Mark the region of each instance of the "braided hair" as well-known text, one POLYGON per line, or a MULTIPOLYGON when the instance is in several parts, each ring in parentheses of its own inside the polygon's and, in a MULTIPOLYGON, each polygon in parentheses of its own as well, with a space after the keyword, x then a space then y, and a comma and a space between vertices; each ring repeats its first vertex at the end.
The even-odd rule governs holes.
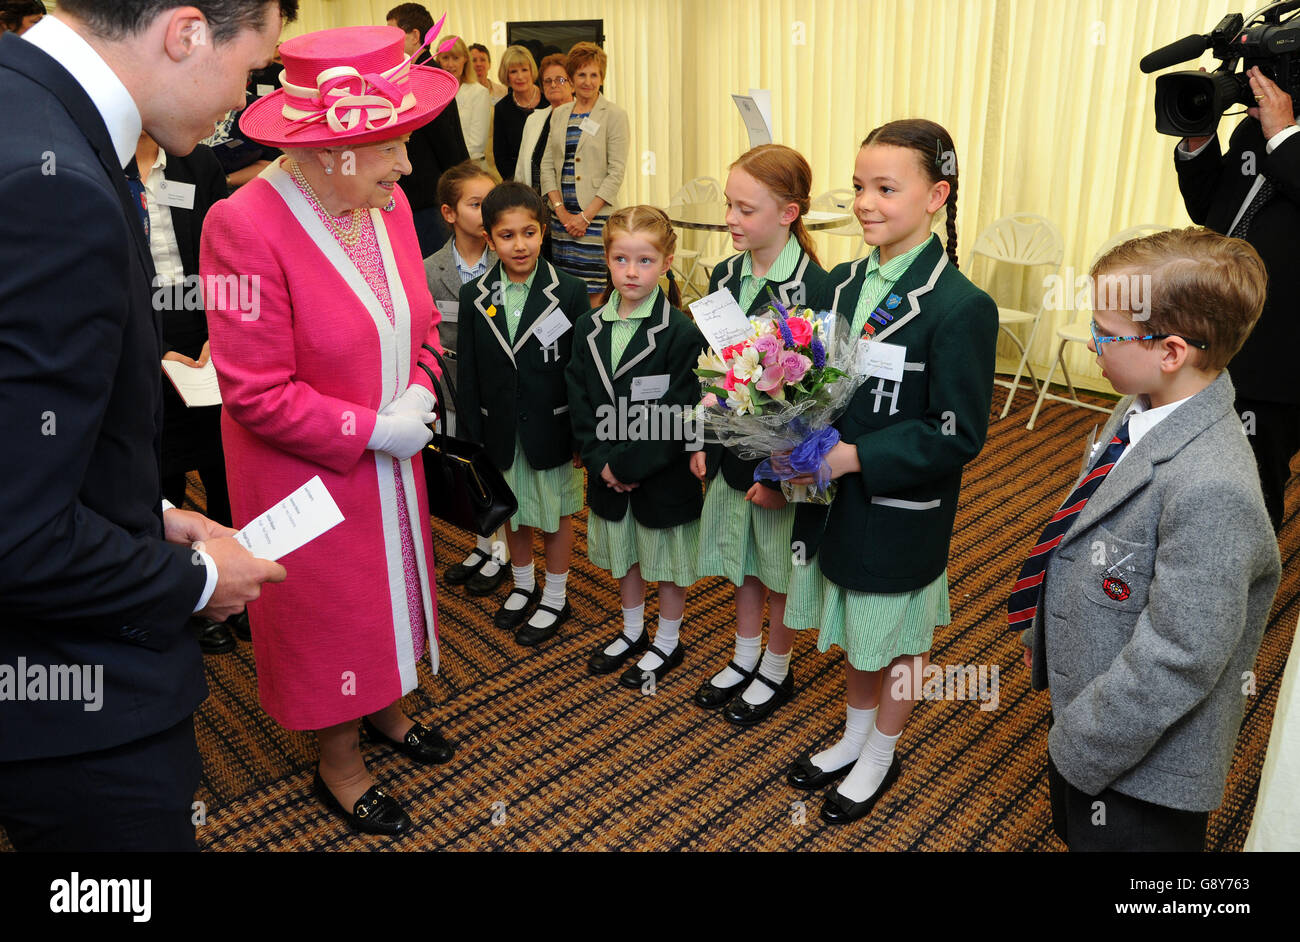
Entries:
POLYGON ((946 247, 948 256, 954 268, 958 267, 956 218, 958 193, 958 171, 955 147, 949 134, 942 126, 930 120, 917 118, 893 121, 872 130, 860 146, 879 144, 908 148, 918 153, 922 171, 932 184, 947 180, 951 187, 945 203, 946 215, 946 247))

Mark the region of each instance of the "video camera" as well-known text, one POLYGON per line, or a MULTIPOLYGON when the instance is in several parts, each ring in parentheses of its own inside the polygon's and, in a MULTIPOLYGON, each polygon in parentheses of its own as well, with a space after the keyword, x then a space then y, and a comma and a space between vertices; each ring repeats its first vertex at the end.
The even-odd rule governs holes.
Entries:
POLYGON ((1155 103, 1157 132, 1180 137, 1205 137, 1213 134, 1222 115, 1235 103, 1253 107, 1257 104, 1246 71, 1256 67, 1296 101, 1300 83, 1300 24, 1294 11, 1300 8, 1300 0, 1285 0, 1264 6, 1245 19, 1240 13, 1227 16, 1207 35, 1190 35, 1146 55, 1139 64, 1142 71, 1148 74, 1198 57, 1208 48, 1222 64, 1212 72, 1180 70, 1157 77, 1155 103), (1243 70, 1235 71, 1239 61, 1243 70))

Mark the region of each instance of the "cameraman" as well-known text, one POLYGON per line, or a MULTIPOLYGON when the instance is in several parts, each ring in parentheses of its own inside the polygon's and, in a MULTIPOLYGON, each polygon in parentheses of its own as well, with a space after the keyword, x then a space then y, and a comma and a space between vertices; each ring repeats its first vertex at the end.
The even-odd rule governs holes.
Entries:
POLYGON ((1176 172, 1187 211, 1194 223, 1247 241, 1260 253, 1269 274, 1268 294, 1263 312, 1254 330, 1228 365, 1236 391, 1236 410, 1242 418, 1258 464, 1265 503, 1275 531, 1281 528, 1291 458, 1300 448, 1300 384, 1295 375, 1300 346, 1300 176, 1300 128, 1296 125, 1292 98, 1256 67, 1246 73, 1257 104, 1232 132, 1228 154, 1222 157, 1217 136, 1183 139, 1176 148, 1176 172))

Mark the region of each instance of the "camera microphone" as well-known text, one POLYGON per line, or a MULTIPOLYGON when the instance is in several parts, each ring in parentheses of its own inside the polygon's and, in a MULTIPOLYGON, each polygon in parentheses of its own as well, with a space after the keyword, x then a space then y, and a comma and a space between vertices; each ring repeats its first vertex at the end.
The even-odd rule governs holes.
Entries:
POLYGON ((1142 72, 1151 73, 1197 57, 1210 46, 1211 36, 1193 34, 1162 47, 1148 54, 1141 59, 1139 65, 1142 72))

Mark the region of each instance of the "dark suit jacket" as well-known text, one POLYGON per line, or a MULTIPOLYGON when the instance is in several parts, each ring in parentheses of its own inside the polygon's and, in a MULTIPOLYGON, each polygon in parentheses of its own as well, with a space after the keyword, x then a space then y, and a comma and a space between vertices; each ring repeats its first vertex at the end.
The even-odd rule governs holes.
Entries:
MULTIPOLYGON (((786 309, 796 306, 812 307, 821 296, 827 276, 826 272, 801 249, 799 257, 789 279, 780 284, 770 286, 786 309)), ((719 466, 724 480, 734 489, 747 492, 754 482, 754 472, 762 459, 746 460, 720 445, 711 445, 706 450, 709 474, 713 475, 719 466)), ((739 302, 742 280, 743 257, 742 252, 715 266, 711 273, 708 294, 725 287, 739 302)), ((765 288, 755 297, 746 313, 751 317, 759 316, 771 301, 765 288)), ((779 490, 779 482, 762 480, 763 485, 779 490)))
POLYGON ((66 755, 110 747, 167 729, 191 714, 206 695, 201 655, 185 624, 205 585, 206 569, 189 548, 164 543, 160 504, 161 328, 151 304, 152 263, 142 227, 104 122, 80 86, 58 62, 24 40, 4 34, 0 39, 0 123, 7 137, 0 154, 0 242, 6 262, 0 274, 0 511, 0 665, 91 665, 103 665, 100 710, 86 711, 78 700, 5 701, 0 707, 0 761, 66 755))
MULTIPOLYGON (((407 146, 408 158, 412 167, 411 173, 402 179, 401 185, 413 211, 438 207, 437 189, 441 174, 454 165, 469 159, 469 153, 465 144, 457 103, 454 97, 442 112, 429 123, 413 131, 407 146)), ((429 64, 427 50, 418 61, 422 64, 429 64)))
POLYGON ((659 293, 653 312, 642 322, 626 347, 617 370, 610 371, 611 331, 596 309, 581 318, 575 331, 573 355, 567 374, 572 425, 588 472, 588 504, 591 511, 608 520, 622 520, 630 505, 635 520, 644 526, 660 530, 699 518, 703 505, 701 486, 689 469, 689 454, 684 441, 665 438, 636 440, 621 434, 617 414, 627 413, 626 430, 631 434, 634 424, 631 391, 634 378, 668 374, 671 382, 666 393, 650 405, 689 407, 700 401, 699 381, 692 370, 706 342, 695 324, 659 293), (606 463, 619 481, 641 485, 629 493, 614 492, 600 477, 606 463))
MULTIPOLYGON (((900 299, 890 326, 877 332, 875 339, 907 347, 902 382, 870 377, 858 388, 845 413, 835 424, 844 442, 856 445, 863 471, 842 476, 828 514, 819 505, 799 504, 793 540, 804 543, 806 559, 815 551, 822 571, 834 584, 860 592, 904 592, 924 587, 946 568, 963 467, 979 453, 986 439, 998 326, 996 303, 951 265, 938 238, 934 237, 889 292, 900 299), (818 545, 818 529, 824 520, 825 531, 818 545)), ((850 321, 866 277, 867 259, 839 265, 828 276, 823 307, 850 321)))
POLYGON ((1221 156, 1217 134, 1197 157, 1186 160, 1174 156, 1179 185, 1191 221, 1226 235, 1257 176, 1248 168, 1263 174, 1278 187, 1271 200, 1260 209, 1244 238, 1260 253, 1269 275, 1266 303, 1260 318, 1244 345, 1228 365, 1238 397, 1284 403, 1300 403, 1300 385, 1293 376, 1294 353, 1300 344, 1300 267, 1296 263, 1300 232, 1300 134, 1292 135, 1268 155, 1260 123, 1248 116, 1232 131, 1228 155, 1221 156))
POLYGON ((461 328, 458 341, 458 416, 469 438, 483 443, 496 467, 507 469, 513 464, 516 436, 531 467, 544 471, 570 461, 577 448, 571 428, 565 375, 574 343, 574 328, 570 328, 547 347, 533 335, 535 329, 558 310, 572 324, 590 310, 584 282, 555 268, 552 264, 540 259, 513 343, 509 339, 505 312, 493 305, 494 288, 506 277, 499 262, 478 278, 462 286, 460 296, 461 328))

